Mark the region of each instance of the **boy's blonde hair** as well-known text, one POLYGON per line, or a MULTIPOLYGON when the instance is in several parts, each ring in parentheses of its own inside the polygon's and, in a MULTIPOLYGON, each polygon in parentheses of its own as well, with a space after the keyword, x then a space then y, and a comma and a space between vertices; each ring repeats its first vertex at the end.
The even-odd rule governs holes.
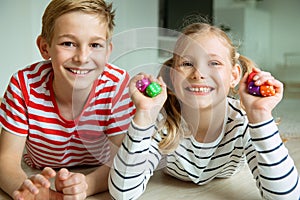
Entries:
POLYGON ((200 23, 194 23, 189 25, 184 28, 176 43, 173 54, 173 57, 166 61, 160 71, 158 76, 161 76, 165 82, 168 88, 167 89, 168 97, 164 105, 165 115, 166 120, 164 126, 165 130, 167 130, 167 135, 162 134, 163 140, 159 143, 159 147, 162 152, 169 152, 173 150, 178 146, 180 139, 181 139, 192 134, 188 131, 188 125, 184 120, 181 115, 181 108, 180 103, 177 98, 173 91, 174 91, 170 75, 170 70, 176 70, 177 63, 180 58, 180 55, 176 54, 177 49, 187 48, 184 45, 186 40, 192 37, 203 34, 208 34, 213 35, 219 38, 229 50, 232 65, 239 64, 242 69, 242 74, 249 73, 256 64, 244 56, 243 56, 238 53, 236 48, 233 44, 231 40, 224 31, 217 27, 205 22, 200 23))
POLYGON ((52 0, 45 10, 42 20, 42 29, 41 36, 46 39, 46 40, 50 46, 53 37, 54 29, 55 22, 57 18, 64 14, 76 11, 81 11, 85 13, 98 15, 100 20, 104 23, 106 23, 108 28, 107 35, 107 39, 110 39, 112 35, 114 26, 115 25, 114 21, 115 13, 112 9, 112 3, 107 4, 104 0, 52 0))

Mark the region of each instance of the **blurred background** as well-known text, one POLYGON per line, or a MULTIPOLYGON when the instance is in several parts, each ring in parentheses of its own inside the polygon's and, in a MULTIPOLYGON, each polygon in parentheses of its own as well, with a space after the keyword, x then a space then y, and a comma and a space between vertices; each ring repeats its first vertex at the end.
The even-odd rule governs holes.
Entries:
MULTIPOLYGON (((256 61, 260 68, 273 72, 276 76, 280 75, 281 80, 291 85, 290 91, 296 93, 299 87, 300 57, 300 40, 298 36, 300 29, 299 21, 300 17, 300 0, 184 0, 108 0, 113 2, 116 13, 116 26, 113 38, 114 45, 114 52, 111 58, 112 62, 134 73, 142 68, 154 74, 158 71, 155 64, 160 63, 168 57, 173 44, 176 39, 176 35, 163 30, 158 30, 158 27, 175 30, 179 30, 186 16, 197 14, 207 15, 217 25, 223 27, 236 43, 239 48, 240 53, 245 55, 256 61)), ((1 46, 0 51, 1 58, 0 63, 1 68, 0 79, 0 96, 2 96, 12 73, 21 68, 33 62, 41 60, 35 41, 41 30, 41 18, 44 10, 50 0, 0 0, 0 19, 1 33, 0 42, 1 46)))
MULTIPOLYGON (((113 41, 115 45, 111 61, 126 69, 131 70, 137 67, 151 63, 159 63, 168 57, 168 52, 164 52, 163 48, 169 50, 176 39, 173 33, 169 34, 164 31, 158 31, 157 27, 175 30, 180 30, 184 18, 189 15, 198 14, 207 15, 215 24, 224 28, 239 47, 240 53, 245 55, 256 61, 260 67, 280 75, 282 80, 292 83, 300 82, 299 74, 300 64, 300 40, 298 36, 300 29, 299 21, 300 17, 300 0, 184 0, 111 0, 116 10, 116 26, 113 41)), ((1 68, 0 79, 0 97, 4 91, 10 77, 13 72, 35 61, 41 60, 35 41, 41 30, 41 18, 44 10, 50 0, 0 0, 0 19, 1 33, 0 42, 1 46, 0 51, 1 58, 0 63, 1 68)))

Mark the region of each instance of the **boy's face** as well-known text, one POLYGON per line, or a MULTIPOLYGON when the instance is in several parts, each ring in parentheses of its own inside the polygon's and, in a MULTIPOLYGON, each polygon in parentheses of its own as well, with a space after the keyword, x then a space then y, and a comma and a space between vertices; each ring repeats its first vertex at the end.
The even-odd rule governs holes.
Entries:
POLYGON ((60 85, 68 86, 74 90, 91 89, 95 80, 97 79, 102 72, 108 60, 112 48, 111 43, 107 41, 107 25, 101 22, 99 18, 96 15, 86 14, 82 12, 72 12, 63 15, 58 18, 55 23, 53 38, 51 44, 52 45, 47 45, 48 56, 51 58, 54 72, 54 77, 55 84, 60 85))

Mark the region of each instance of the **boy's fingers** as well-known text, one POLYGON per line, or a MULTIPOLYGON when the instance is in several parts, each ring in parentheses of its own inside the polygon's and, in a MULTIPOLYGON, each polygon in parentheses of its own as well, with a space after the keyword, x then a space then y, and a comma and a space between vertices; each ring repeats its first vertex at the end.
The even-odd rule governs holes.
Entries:
POLYGON ((53 169, 49 167, 46 167, 42 170, 41 175, 48 179, 53 178, 56 174, 55 170, 53 170, 53 169))
POLYGON ((63 186, 65 187, 69 187, 75 185, 79 185, 84 184, 86 183, 85 178, 86 177, 82 174, 78 173, 73 173, 72 175, 68 177, 69 178, 63 181, 63 186))
POLYGON ((27 190, 33 194, 37 194, 39 191, 38 189, 33 183, 30 179, 26 179, 23 183, 19 190, 17 191, 22 191, 27 190))
POLYGON ((63 169, 60 169, 58 173, 57 173, 59 181, 60 180, 64 180, 68 179, 71 175, 71 173, 65 168, 61 168, 63 169))
POLYGON ((63 190, 63 193, 66 194, 77 194, 86 193, 86 191, 88 187, 87 183, 85 182, 81 182, 77 184, 70 184, 70 186, 69 187, 65 187, 63 190))

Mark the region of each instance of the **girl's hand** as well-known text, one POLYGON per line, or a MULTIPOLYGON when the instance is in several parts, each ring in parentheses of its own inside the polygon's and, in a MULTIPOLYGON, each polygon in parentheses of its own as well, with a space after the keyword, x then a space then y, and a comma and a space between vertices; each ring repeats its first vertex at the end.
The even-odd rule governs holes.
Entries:
POLYGON ((50 183, 49 179, 54 177, 57 173, 52 169, 48 167, 45 167, 41 173, 41 174, 34 175, 24 181, 20 188, 13 193, 13 199, 16 200, 42 200, 47 199, 54 200, 61 200, 63 199, 63 195, 52 190, 50 188, 51 183, 50 183))
POLYGON ((152 76, 141 73, 135 76, 130 80, 129 87, 131 98, 134 103, 136 108, 136 112, 133 121, 138 125, 142 127, 145 127, 154 124, 161 109, 167 97, 167 94, 166 85, 160 76, 157 80, 152 76), (140 80, 144 78, 149 78, 151 82, 157 82, 162 88, 162 92, 156 96, 151 98, 151 97, 146 96, 142 93, 136 88, 136 83, 139 79, 140 80))
POLYGON ((82 200, 86 198, 87 197, 87 193, 88 185, 87 186, 85 175, 78 173, 69 172, 67 169, 63 168, 57 172, 57 175, 55 181, 55 185, 56 191, 63 193, 64 199, 73 199, 82 200))
POLYGON ((250 123, 256 123, 264 121, 272 118, 272 111, 281 100, 283 96, 283 84, 279 81, 274 78, 269 72, 265 72, 255 68, 254 71, 258 73, 253 77, 253 81, 255 81, 255 85, 260 86, 264 84, 270 85, 274 87, 276 93, 274 96, 262 97, 258 96, 254 96, 248 93, 247 88, 247 82, 248 74, 245 74, 240 83, 239 93, 241 100, 242 104, 244 107, 248 117, 250 123))

